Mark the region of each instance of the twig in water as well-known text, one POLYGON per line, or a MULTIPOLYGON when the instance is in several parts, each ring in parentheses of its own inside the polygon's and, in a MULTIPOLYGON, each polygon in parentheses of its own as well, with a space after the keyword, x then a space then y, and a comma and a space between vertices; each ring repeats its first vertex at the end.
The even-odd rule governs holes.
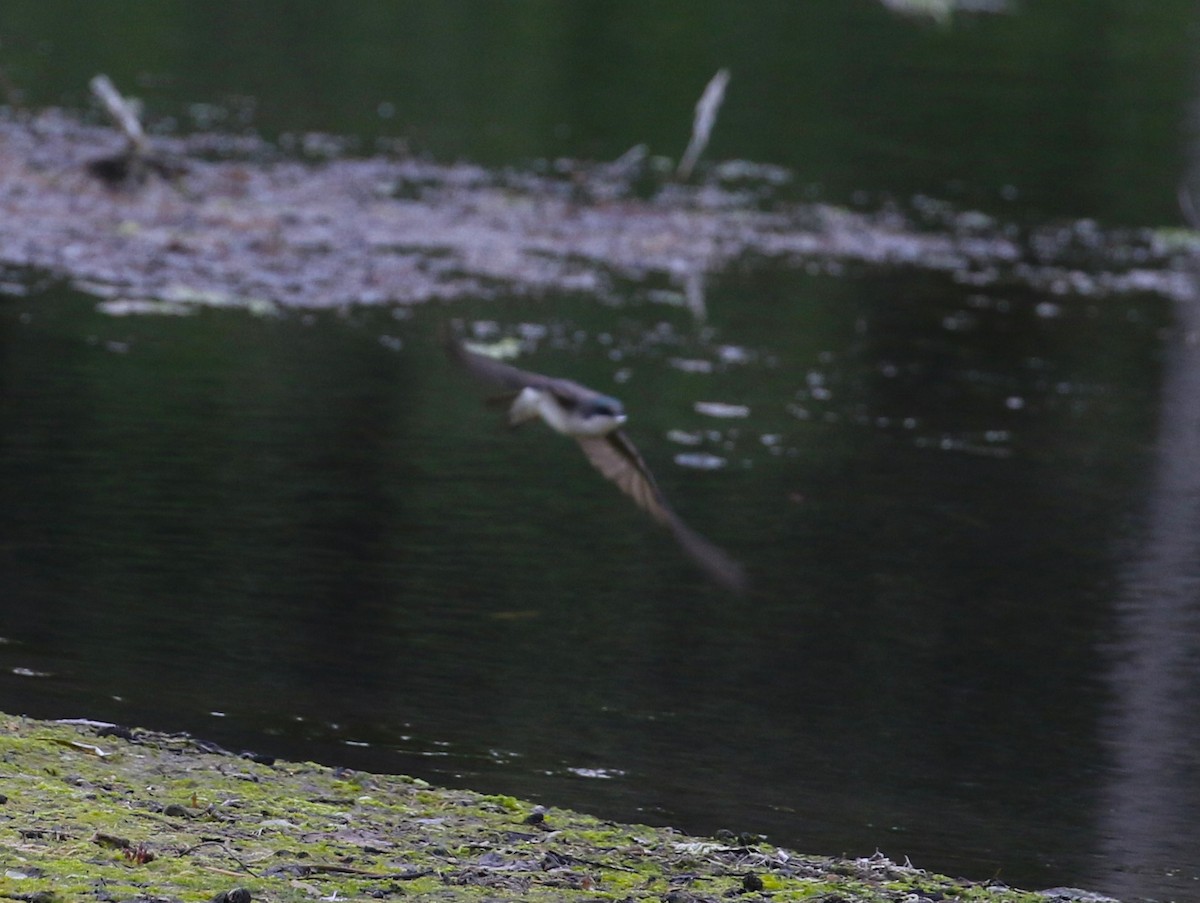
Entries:
POLYGON ((1188 226, 1193 229, 1200 229, 1200 216, 1198 216, 1196 206, 1193 200, 1191 192, 1186 184, 1181 182, 1177 191, 1177 196, 1180 209, 1184 219, 1188 226))
POLYGON ((120 94, 107 76, 100 73, 90 81, 90 88, 125 137, 128 145, 123 153, 90 161, 86 166, 93 175, 112 186, 141 184, 151 172, 169 181, 184 173, 186 169, 182 162, 154 152, 145 133, 134 105, 120 94))
POLYGON ((103 73, 92 78, 89 85, 93 93, 128 140, 130 154, 144 155, 148 150, 148 143, 138 116, 131 103, 119 93, 110 79, 103 73))
POLYGON ((707 145, 730 77, 729 70, 723 68, 718 71, 708 83, 696 105, 691 139, 677 167, 676 176, 683 181, 689 178, 694 167, 707 145))

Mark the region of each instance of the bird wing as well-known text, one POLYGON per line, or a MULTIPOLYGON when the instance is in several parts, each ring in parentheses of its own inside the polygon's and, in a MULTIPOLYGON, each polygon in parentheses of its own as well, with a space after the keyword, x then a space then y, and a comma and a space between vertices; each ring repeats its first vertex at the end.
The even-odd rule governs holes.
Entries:
POLYGON ((528 386, 552 392, 565 408, 574 408, 582 398, 599 396, 597 392, 570 380, 551 377, 520 369, 487 356, 470 351, 452 334, 446 332, 442 341, 450 357, 478 379, 503 387, 512 392, 496 399, 497 404, 511 402, 513 394, 528 386))
POLYGON ((575 437, 588 459, 604 477, 614 483, 640 507, 661 524, 668 525, 672 515, 643 459, 622 430, 615 430, 606 435, 594 437, 575 437))
POLYGON ((667 504, 641 456, 626 435, 618 429, 602 437, 576 437, 588 459, 604 477, 613 482, 641 508, 670 531, 680 546, 712 580, 735 592, 745 592, 747 582, 743 568, 724 551, 686 525, 667 504))
POLYGON ((539 387, 548 382, 548 378, 535 373, 522 370, 489 357, 469 351, 457 337, 447 331, 444 335, 443 344, 450 357, 479 379, 513 390, 518 390, 530 385, 539 387))

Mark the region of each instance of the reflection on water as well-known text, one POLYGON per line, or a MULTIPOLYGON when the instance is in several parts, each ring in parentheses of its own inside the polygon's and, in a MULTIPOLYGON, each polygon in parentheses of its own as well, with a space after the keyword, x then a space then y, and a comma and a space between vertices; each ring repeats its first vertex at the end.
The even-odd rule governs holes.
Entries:
MULTIPOLYGON (((621 397, 632 417, 627 428, 683 517, 747 564, 755 591, 739 600, 709 586, 666 536, 595 475, 573 447, 536 425, 511 432, 442 356, 433 340, 436 308, 401 317, 382 309, 266 317, 216 310, 185 317, 105 317, 87 300, 58 289, 0 301, 2 403, 0 577, 8 602, 0 652, 0 709, 46 716, 82 715, 191 731, 236 746, 434 779, 707 832, 726 827, 816 852, 909 856, 920 866, 1034 886, 1072 884, 1130 892, 1191 885, 1184 860, 1162 861, 1183 877, 1136 879, 1144 859, 1138 810, 1178 833, 1188 812, 1147 804, 1136 773, 1138 699, 1122 670, 1158 661, 1134 614, 1142 547, 1156 545, 1157 515, 1141 526, 1170 446, 1155 454, 1163 302, 1152 299, 1042 299, 1014 289, 967 296, 947 279, 915 273, 833 278, 756 270, 708 287, 709 324, 697 324, 686 310, 643 302, 608 310, 582 299, 494 302, 452 311, 522 345, 521 365, 569 377, 621 397), (723 467, 697 467, 679 454, 721 458, 723 467)), ((1195 721, 1174 719, 1171 767, 1145 771, 1162 797, 1195 798, 1195 721)))
MULTIPOLYGON (((1112 762, 1100 809, 1103 841, 1111 860, 1136 863, 1143 872, 1200 881, 1196 869, 1179 868, 1183 863, 1195 863, 1200 843, 1200 825, 1194 816, 1200 801, 1200 786, 1195 777, 1200 771, 1200 711, 1195 704, 1200 692, 1200 472, 1195 463, 1200 424, 1195 400, 1200 396, 1200 358, 1195 340, 1200 333, 1200 307, 1179 305, 1180 334, 1167 345, 1157 449, 1144 501, 1146 524, 1135 547, 1129 551, 1120 589, 1114 603, 1117 631, 1108 652, 1113 701, 1103 736, 1112 762)), ((1136 874, 1118 876, 1112 888, 1128 896, 1140 891, 1136 874)))

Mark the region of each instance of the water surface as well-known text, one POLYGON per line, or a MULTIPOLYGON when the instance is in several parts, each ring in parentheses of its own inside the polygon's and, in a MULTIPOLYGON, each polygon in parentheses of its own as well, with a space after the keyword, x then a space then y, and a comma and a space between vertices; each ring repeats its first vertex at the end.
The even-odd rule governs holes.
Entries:
MULTIPOLYGON (((585 299, 498 302, 452 311, 498 336, 535 336, 526 364, 620 394, 632 414, 630 431, 681 514, 747 564, 755 589, 741 600, 708 586, 670 541, 592 471, 571 444, 536 426, 511 433, 434 345, 435 308, 400 317, 385 309, 262 317, 208 310, 191 317, 110 318, 62 288, 4 302, 3 580, 8 598, 0 708, 47 716, 76 714, 185 730, 263 751, 407 773, 701 831, 748 830, 807 850, 859 854, 883 851, 934 868, 1034 885, 1117 886, 1112 866, 1141 862, 1142 830, 1109 817, 1131 766, 1117 754, 1130 734, 1121 721, 1144 680, 1123 673, 1138 563, 1153 544, 1158 405, 1170 312, 1157 299, 1059 300, 1053 313, 1015 292, 963 302, 952 280, 873 274, 838 279, 760 270, 714 289, 712 324, 697 325, 685 311, 651 304, 600 310, 585 299), (696 401, 745 405, 749 416, 724 420, 695 412, 696 401), (702 453, 725 462, 717 470, 680 466, 675 456, 702 453), (772 318, 742 316, 755 303, 772 318)), ((1186 770, 1166 780, 1172 795, 1194 788, 1186 770)))
MULTIPOLYGON (((983 288, 915 269, 856 266, 792 271, 750 261, 708 283, 706 323, 631 281, 624 306, 559 296, 420 308, 122 318, 97 313, 96 301, 33 274, 4 273, 0 283, 37 289, 0 297, 0 637, 0 709, 48 717, 79 715, 196 733, 239 748, 394 772, 699 831, 749 831, 810 852, 908 856, 917 866, 1034 887, 1077 885, 1130 898, 1198 900, 1197 547, 1195 306, 1151 296, 1037 292, 1014 281, 983 288), (682 517, 747 564, 755 589, 739 600, 708 586, 666 537, 590 469, 570 443, 537 427, 511 432, 432 342, 436 324, 450 316, 525 343, 520 365, 569 376, 624 399, 632 435, 682 517), (697 401, 746 407, 746 417, 720 418, 696 410, 697 401)), ((1101 226, 1177 224, 1176 192, 1193 157, 1194 3, 1023 4, 1010 15, 958 17, 950 29, 899 19, 872 2, 654 5, 460 4, 216 4, 146 8, 8 1, 0 9, 6 103, 86 105, 85 82, 98 70, 144 96, 154 128, 254 130, 291 155, 321 155, 305 132, 334 133, 359 152, 402 141, 414 152, 519 167, 556 155, 611 160, 635 144, 678 155, 700 87, 722 65, 734 75, 710 153, 790 166, 795 194, 875 210, 925 194, 1022 224, 1092 216, 1101 226)))

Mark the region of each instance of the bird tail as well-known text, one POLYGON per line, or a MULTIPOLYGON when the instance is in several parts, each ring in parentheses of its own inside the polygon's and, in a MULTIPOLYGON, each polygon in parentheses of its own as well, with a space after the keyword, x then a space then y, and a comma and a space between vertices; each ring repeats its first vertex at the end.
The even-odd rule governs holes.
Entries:
POLYGON ((719 585, 736 594, 742 595, 749 589, 749 580, 742 566, 723 550, 689 527, 672 513, 663 523, 671 531, 679 545, 710 579, 719 585))

